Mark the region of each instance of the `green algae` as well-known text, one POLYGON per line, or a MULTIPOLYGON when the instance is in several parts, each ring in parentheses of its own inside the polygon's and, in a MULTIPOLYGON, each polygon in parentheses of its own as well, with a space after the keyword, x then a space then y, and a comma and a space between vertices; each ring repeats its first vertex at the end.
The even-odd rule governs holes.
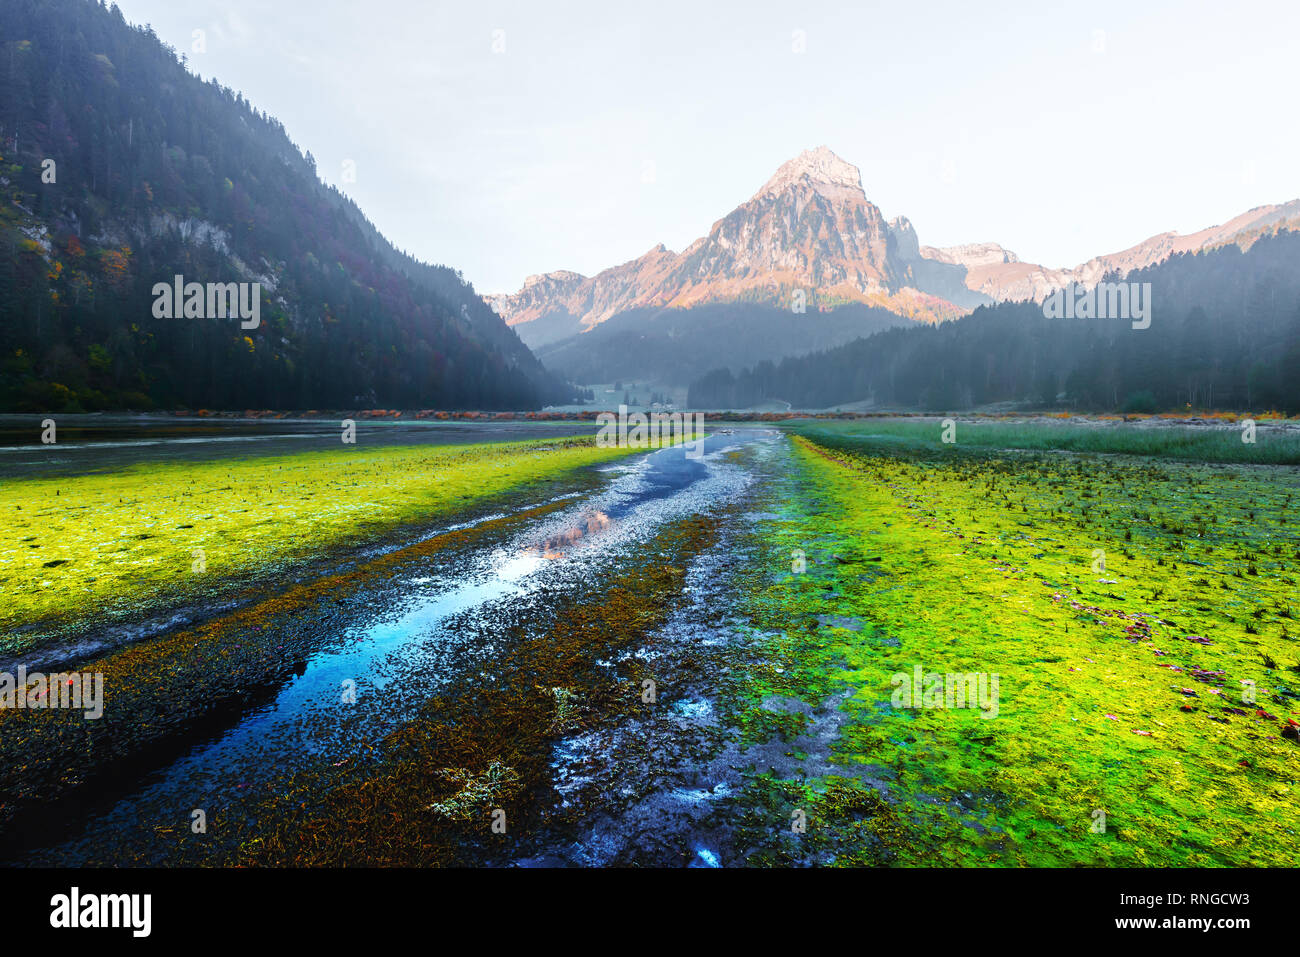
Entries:
MULTIPOLYGON (((888 855, 874 837, 855 849, 850 826, 813 813, 803 844, 837 863, 1064 865, 1287 865, 1297 852, 1296 742, 1282 733, 1300 714, 1300 653, 1293 616, 1300 541, 1289 511, 1298 489, 1294 470, 1181 464, 1137 459, 1006 454, 909 455, 821 430, 813 434, 826 446, 795 438, 790 473, 774 496, 782 518, 766 528, 766 575, 745 602, 775 666, 753 669, 741 691, 750 704, 741 725, 757 736, 777 730, 759 711, 768 694, 793 696, 814 705, 850 691, 832 753, 846 775, 857 769, 896 812, 888 855), (892 676, 920 665, 928 671, 1000 675, 1000 709, 992 720, 971 709, 904 709, 891 706, 892 676), (796 551, 805 555, 807 571, 793 572, 796 551)), ((813 776, 797 785, 813 803, 833 785, 832 775, 813 776)))
MULTIPOLYGON (((755 865, 1288 865, 1296 855, 1295 744, 1279 730, 1297 715, 1300 678, 1293 595, 1300 548, 1290 510, 1298 485, 1294 471, 1246 466, 1200 466, 1135 459, 974 452, 905 455, 823 432, 816 443, 797 438, 768 472, 759 554, 743 581, 751 642, 727 651, 728 672, 712 669, 743 744, 765 745, 807 771, 748 773, 736 814, 732 859, 755 865), (970 710, 903 710, 890 707, 891 676, 919 664, 931 670, 1000 674, 1000 714, 989 720, 970 710), (1242 703, 1243 679, 1255 682, 1253 706, 1242 703), (802 834, 790 826, 795 810, 807 821, 802 834), (1093 569, 1097 548, 1105 550, 1105 571, 1093 569), (794 552, 803 552, 807 571, 795 572, 794 552)), ((549 597, 489 620, 491 642, 508 649, 484 665, 499 681, 455 687, 427 705, 413 722, 351 758, 288 776, 253 814, 216 809, 208 838, 176 834, 175 862, 260 865, 457 864, 510 859, 510 839, 491 830, 494 810, 504 810, 511 835, 537 833, 553 822, 551 747, 557 739, 641 713, 640 681, 651 674, 635 657, 609 674, 592 666, 659 626, 684 586, 684 569, 715 537, 710 522, 680 524, 590 583, 585 596, 549 597)), ((217 698, 270 667, 289 668, 302 650, 260 646, 261 629, 377 571, 370 568, 304 586, 220 622, 118 652, 107 663, 121 727, 172 724, 176 702, 217 698)), ((82 772, 59 772, 59 759, 32 765, 30 741, 12 743, 14 774, 73 787, 82 772)), ((415 546, 439 553, 482 532, 477 529, 415 546)), ((84 746, 69 738, 54 750, 74 754, 84 746)), ((91 749, 111 761, 112 745, 91 749)))
POLYGON ((211 599, 250 579, 270 577, 337 547, 363 544, 401 527, 453 513, 510 490, 627 453, 628 449, 598 448, 586 437, 466 446, 349 448, 282 456, 195 463, 144 464, 110 473, 6 482, 0 492, 0 653, 18 653, 72 626, 101 623, 190 600, 211 599))
POLYGON ((247 603, 227 614, 146 641, 134 643, 82 664, 104 677, 105 715, 88 723, 77 710, 0 708, 0 839, 22 829, 14 817, 76 795, 76 790, 112 774, 114 766, 186 736, 212 716, 237 711, 261 689, 273 688, 294 676, 297 667, 330 638, 329 604, 398 573, 413 561, 455 564, 466 549, 508 533, 523 523, 562 510, 564 502, 552 502, 526 511, 438 534, 336 573, 324 575, 247 603), (315 627, 289 627, 309 615, 315 627))

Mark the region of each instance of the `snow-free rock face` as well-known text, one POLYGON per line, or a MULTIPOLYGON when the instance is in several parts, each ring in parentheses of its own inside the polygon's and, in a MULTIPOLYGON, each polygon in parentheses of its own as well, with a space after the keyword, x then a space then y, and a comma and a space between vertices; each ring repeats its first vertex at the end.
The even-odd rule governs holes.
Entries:
POLYGON ((871 296, 887 296, 906 285, 902 272, 890 258, 889 227, 880 211, 863 193, 858 170, 823 147, 805 152, 784 165, 751 199, 714 224, 709 234, 687 249, 673 278, 683 286, 681 292, 692 301, 734 297, 751 290, 802 288, 822 295, 853 300, 871 296))
POLYGON ((836 155, 824 145, 814 149, 805 151, 795 158, 783 164, 753 198, 757 199, 770 194, 780 193, 803 186, 808 186, 826 195, 834 195, 836 191, 844 191, 847 199, 865 198, 859 169, 836 155))
POLYGON ((1283 204, 1273 204, 1254 208, 1222 224, 1184 235, 1173 232, 1159 234, 1123 251, 1094 258, 1071 271, 1075 282, 1093 284, 1101 280, 1109 273, 1124 274, 1131 270, 1143 268, 1178 254, 1214 248, 1235 243, 1245 249, 1261 236, 1283 229, 1300 230, 1300 199, 1283 204))
POLYGON ((896 253, 907 261, 914 261, 922 257, 922 252, 916 232, 910 221, 905 217, 899 216, 889 222, 889 230, 894 239, 896 253))
POLYGON ((944 248, 924 247, 922 254, 927 258, 946 263, 970 267, 1014 263, 1020 262, 1016 255, 999 244, 991 242, 958 245, 944 248))
POLYGON ((921 245, 913 225, 902 215, 888 222, 865 194, 859 169, 822 145, 788 161, 747 201, 715 223, 708 233, 677 254, 659 244, 642 256, 589 277, 565 270, 530 277, 519 292, 485 297, 531 347, 587 329, 619 313, 638 307, 682 308, 710 302, 746 300, 786 305, 801 291, 809 309, 855 301, 878 306, 912 318, 934 321, 955 317, 988 302, 1041 299, 1070 282, 1094 284, 1112 272, 1126 273, 1180 253, 1232 242, 1249 244, 1262 233, 1290 226, 1300 229, 1300 201, 1254 209, 1226 224, 1186 236, 1166 232, 1122 252, 1096 258, 1073 269, 1057 269, 1026 262, 997 242, 980 242, 939 248, 921 245))
POLYGON ((1015 254, 994 243, 975 243, 938 249, 923 246, 921 253, 928 258, 966 267, 966 284, 970 289, 998 301, 1042 300, 1053 291, 1071 283, 1092 286, 1111 275, 1125 276, 1130 271, 1156 264, 1175 255, 1209 249, 1233 243, 1247 249, 1260 236, 1283 229, 1300 230, 1300 199, 1288 203, 1257 207, 1223 224, 1186 235, 1169 232, 1159 234, 1123 251, 1096 257, 1072 269, 1061 269, 1021 262, 1015 254))
MULTIPOLYGON (((588 278, 566 271, 530 278, 518 293, 486 297, 493 306, 514 327, 560 312, 576 318, 585 329, 628 309, 647 306, 680 307, 742 299, 785 305, 802 289, 808 308, 847 302, 864 302, 917 318, 935 320, 957 316, 976 303, 955 304, 926 287, 938 273, 938 288, 957 288, 959 300, 979 299, 962 286, 960 273, 924 268, 919 278, 912 264, 922 261, 914 230, 904 218, 889 224, 863 191, 860 171, 824 146, 803 153, 782 165, 752 198, 715 223, 708 233, 677 254, 659 245, 641 257, 588 278)), ((527 342, 528 331, 518 329, 527 342)))

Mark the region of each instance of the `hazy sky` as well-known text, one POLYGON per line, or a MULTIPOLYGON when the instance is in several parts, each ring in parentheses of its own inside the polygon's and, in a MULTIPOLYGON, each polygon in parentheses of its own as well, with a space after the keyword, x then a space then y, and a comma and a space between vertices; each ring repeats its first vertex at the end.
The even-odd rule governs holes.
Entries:
POLYGON ((1187 232, 1224 221, 1251 207, 1300 197, 1300 132, 1293 101, 1300 84, 1300 4, 1292 0, 1216 2, 806 2, 527 2, 384 0, 117 0, 130 22, 149 23, 205 77, 214 76, 281 120, 300 147, 315 154, 322 177, 347 191, 390 240, 422 259, 459 267, 480 292, 514 291, 529 274, 565 268, 589 274, 640 255, 659 241, 678 251, 756 191, 782 161, 822 143, 861 169, 867 195, 889 217, 907 215, 925 245, 996 240, 1029 261, 1068 267, 1168 229, 1187 232), (205 30, 206 52, 194 51, 194 30, 205 30), (355 162, 356 182, 342 181, 348 160, 355 162))

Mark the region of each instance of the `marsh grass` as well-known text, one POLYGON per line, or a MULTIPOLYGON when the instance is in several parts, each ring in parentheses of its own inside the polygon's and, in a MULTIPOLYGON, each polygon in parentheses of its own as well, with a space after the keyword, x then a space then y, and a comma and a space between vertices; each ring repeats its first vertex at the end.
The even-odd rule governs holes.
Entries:
POLYGON ((1242 428, 1231 425, 1132 424, 1115 422, 1095 422, 1086 425, 1048 420, 1029 422, 987 422, 956 419, 956 443, 946 444, 941 441, 941 417, 931 421, 897 420, 833 423, 794 423, 784 427, 826 446, 915 457, 930 456, 958 457, 972 450, 1062 451, 1067 452, 1130 455, 1190 462, 1284 465, 1300 465, 1300 428, 1277 428, 1270 423, 1260 423, 1253 443, 1242 442, 1242 428))
MULTIPOLYGON (((835 751, 839 765, 878 781, 907 837, 891 846, 895 863, 986 865, 1288 865, 1300 850, 1296 723, 1300 723, 1300 650, 1293 628, 1300 533, 1291 514, 1300 483, 1294 470, 1086 456, 1011 456, 1001 453, 903 457, 876 444, 818 443, 796 439, 779 515, 766 532, 769 577, 747 597, 754 624, 783 670, 748 676, 751 708, 771 694, 790 695, 815 705, 851 689, 835 751), (891 708, 891 676, 920 664, 928 671, 1000 674, 1000 716, 987 721, 971 710, 905 710, 891 708), (807 552, 808 573, 791 574, 791 550, 807 552), (1106 814, 1106 832, 1092 832, 1098 808, 1106 814), (1107 553, 1104 571, 1093 569, 1098 547, 1107 553), (1246 681, 1255 683, 1255 702, 1245 702, 1246 681)), ((861 860, 846 828, 863 826, 822 817, 820 840, 841 864, 861 860)), ((814 776, 797 784, 810 808, 836 781, 814 776)))
POLYGON ((210 600, 253 578, 273 579, 291 567, 345 545, 363 544, 400 527, 452 514, 495 495, 630 451, 596 448, 591 438, 580 437, 487 445, 358 447, 250 459, 140 465, 108 473, 5 482, 0 489, 0 654, 15 654, 85 623, 106 624, 185 601, 210 600))
POLYGON ((645 712, 640 683, 649 673, 646 661, 622 654, 667 620, 682 593, 690 560, 715 542, 718 521, 698 516, 672 523, 645 545, 641 558, 617 563, 585 583, 583 594, 514 609, 484 623, 499 650, 489 663, 494 682, 458 685, 425 705, 415 719, 377 744, 377 761, 313 768, 283 781, 253 817, 257 823, 235 836, 234 862, 253 865, 337 866, 350 864, 424 866, 466 865, 500 856, 507 860, 517 838, 545 825, 551 802, 553 746, 558 739, 645 712), (492 832, 493 812, 504 811, 506 834, 492 832), (617 657, 626 659, 615 669, 601 668, 596 662, 617 657))
MULTIPOLYGON (((338 627, 341 606, 346 596, 362 593, 417 562, 426 573, 434 569, 450 574, 466 552, 564 507, 564 502, 552 502, 514 515, 486 520, 469 528, 449 530, 335 573, 316 577, 189 628, 173 630, 150 641, 133 643, 84 664, 83 668, 103 674, 108 705, 102 720, 86 722, 77 711, 0 709, 0 833, 0 858, 6 841, 23 841, 32 830, 27 816, 76 798, 76 789, 113 777, 117 765, 144 753, 165 751, 172 742, 186 740, 213 718, 240 711, 262 689, 273 689, 294 676, 301 664, 331 640, 338 627)), ((450 788, 458 771, 451 767, 446 785, 450 788)))

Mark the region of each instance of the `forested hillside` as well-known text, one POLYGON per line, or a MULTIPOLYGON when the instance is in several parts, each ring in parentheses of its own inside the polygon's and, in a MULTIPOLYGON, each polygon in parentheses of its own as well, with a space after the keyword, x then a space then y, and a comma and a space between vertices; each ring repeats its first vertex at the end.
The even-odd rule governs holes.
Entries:
POLYGON ((1125 319, 1046 318, 1042 306, 1029 302, 981 307, 967 317, 935 326, 891 329, 824 352, 755 365, 737 374, 718 368, 693 382, 688 403, 697 408, 744 408, 765 400, 782 399, 799 408, 820 408, 865 401, 884 407, 955 411, 1003 401, 1042 407, 1067 406, 1089 410, 1153 411, 1186 408, 1300 409, 1300 233, 1283 232, 1261 238, 1245 252, 1235 245, 1178 257, 1128 274, 1127 282, 1151 283, 1152 314, 1150 328, 1136 329, 1125 319))
POLYGON ((361 405, 460 408, 531 408, 569 398, 570 390, 544 368, 453 269, 422 264, 393 248, 347 197, 319 182, 311 155, 301 153, 280 123, 228 88, 198 79, 150 29, 129 25, 118 9, 88 0, 5 0, 0 7, 0 410, 46 411, 168 407, 346 408, 361 405), (199 283, 260 282, 260 327, 245 330, 236 319, 154 318, 152 288, 178 274, 199 283))
MULTIPOLYGON (((605 382, 642 378, 658 382, 686 385, 710 369, 721 367, 736 370, 755 363, 837 346, 880 330, 917 323, 882 308, 852 302, 823 312, 814 307, 802 313, 760 302, 709 303, 688 309, 637 308, 608 319, 586 332, 536 347, 538 356, 552 369, 577 382, 605 382)), ((549 317, 534 322, 551 322, 549 317)))

